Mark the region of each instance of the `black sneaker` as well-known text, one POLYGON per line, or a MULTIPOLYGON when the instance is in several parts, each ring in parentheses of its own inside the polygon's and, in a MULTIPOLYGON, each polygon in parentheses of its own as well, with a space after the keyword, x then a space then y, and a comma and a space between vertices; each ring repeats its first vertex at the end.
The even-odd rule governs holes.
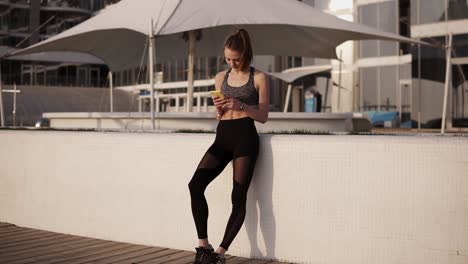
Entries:
POLYGON ((212 252, 208 258, 202 263, 205 264, 226 264, 226 259, 224 255, 221 255, 215 252, 212 252))
POLYGON ((196 249, 196 255, 193 264, 201 264, 205 262, 203 261, 206 261, 214 251, 213 247, 211 245, 207 248, 201 247, 194 248, 196 249))

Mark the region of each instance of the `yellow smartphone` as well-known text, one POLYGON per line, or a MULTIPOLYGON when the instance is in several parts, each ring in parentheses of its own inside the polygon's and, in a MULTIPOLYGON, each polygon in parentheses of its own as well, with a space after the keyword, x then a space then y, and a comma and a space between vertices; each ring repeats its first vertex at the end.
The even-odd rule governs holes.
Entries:
POLYGON ((224 97, 222 93, 220 91, 216 90, 214 91, 210 91, 211 95, 214 97, 219 97, 220 99, 224 99, 224 97))

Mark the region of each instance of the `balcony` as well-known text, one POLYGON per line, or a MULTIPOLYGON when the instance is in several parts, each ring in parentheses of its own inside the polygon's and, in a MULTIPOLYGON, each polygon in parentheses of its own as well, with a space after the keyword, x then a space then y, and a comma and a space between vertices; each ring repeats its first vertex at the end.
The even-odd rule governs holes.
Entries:
POLYGON ((56 0, 54 1, 49 1, 45 4, 41 5, 41 10, 44 11, 63 12, 78 13, 86 15, 91 15, 92 11, 85 5, 75 4, 67 2, 67 1, 56 0))
POLYGON ((8 0, 0 0, 0 6, 9 6, 10 5, 10 1, 8 0))

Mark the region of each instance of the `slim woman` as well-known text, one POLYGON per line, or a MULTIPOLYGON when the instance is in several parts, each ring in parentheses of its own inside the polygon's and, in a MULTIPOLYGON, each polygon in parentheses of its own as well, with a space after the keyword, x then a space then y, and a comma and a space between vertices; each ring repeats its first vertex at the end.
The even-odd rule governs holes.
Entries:
POLYGON ((268 120, 269 102, 269 91, 265 75, 250 66, 253 55, 249 34, 243 28, 227 37, 224 46, 224 54, 226 62, 230 68, 217 74, 215 78, 215 89, 222 92, 223 97, 212 97, 215 106, 219 122, 217 127, 215 140, 201 160, 189 184, 192 210, 198 236, 198 245, 194 264, 222 264, 226 262, 224 255, 239 231, 245 219, 247 194, 259 152, 259 138, 253 121, 264 123, 268 120), (231 160, 233 168, 232 211, 227 224, 223 239, 219 247, 215 251, 209 242, 207 233, 208 205, 204 195, 205 189, 223 170, 231 160))

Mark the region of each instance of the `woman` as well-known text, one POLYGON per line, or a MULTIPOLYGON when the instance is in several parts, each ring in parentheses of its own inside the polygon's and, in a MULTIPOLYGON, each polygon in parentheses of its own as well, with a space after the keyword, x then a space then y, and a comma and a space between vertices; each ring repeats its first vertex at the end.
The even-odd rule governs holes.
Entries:
POLYGON ((218 123, 215 140, 200 162, 189 184, 192 210, 199 240, 194 264, 208 264, 212 263, 225 264, 224 254, 239 231, 245 218, 247 193, 252 177, 259 150, 259 139, 253 120, 264 123, 268 120, 269 100, 269 91, 265 75, 250 66, 253 54, 249 36, 246 30, 240 29, 238 31, 228 36, 224 44, 224 54, 226 62, 229 66, 229 70, 218 73, 215 78, 215 88, 222 93, 224 97, 212 97, 217 113, 218 123), (223 170, 230 161, 233 161, 233 171, 232 210, 222 242, 215 252, 208 240, 207 231, 208 207, 204 194, 206 188, 223 170))

